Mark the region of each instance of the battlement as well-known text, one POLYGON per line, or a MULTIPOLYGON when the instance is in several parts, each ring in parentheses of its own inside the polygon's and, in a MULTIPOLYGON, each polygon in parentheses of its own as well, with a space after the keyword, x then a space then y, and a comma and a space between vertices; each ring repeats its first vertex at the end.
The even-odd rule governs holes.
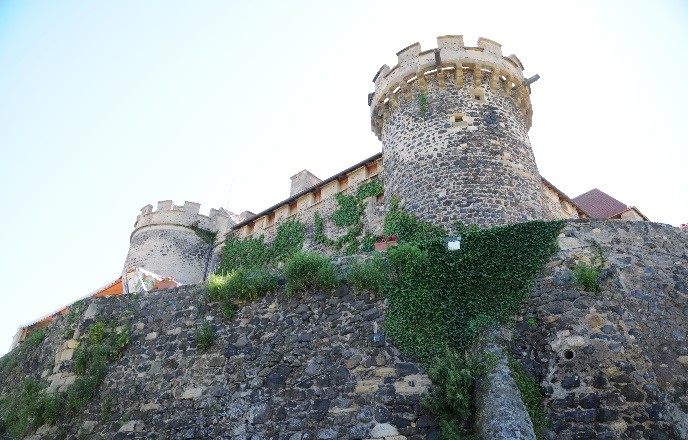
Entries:
POLYGON ((157 209, 153 211, 153 206, 149 204, 145 206, 141 209, 141 214, 137 216, 133 234, 138 230, 147 226, 160 225, 169 225, 191 227, 196 227, 208 230, 212 232, 216 232, 220 235, 227 233, 236 223, 226 212, 212 208, 208 216, 199 214, 201 204, 195 202, 185 201, 183 206, 175 205, 172 200, 158 201, 157 209))
POLYGON ((500 43, 481 37, 477 40, 478 47, 465 47, 462 35, 449 35, 437 37, 438 48, 422 51, 419 43, 412 44, 397 53, 398 61, 397 65, 390 69, 389 65, 383 65, 374 77, 375 90, 368 98, 370 107, 372 131, 380 138, 382 124, 390 112, 390 108, 396 108, 399 98, 412 99, 411 90, 415 88, 427 93, 427 79, 432 76, 436 77, 441 88, 450 80, 460 87, 464 86, 464 70, 473 71, 473 84, 479 84, 483 77, 489 78, 490 88, 513 98, 517 105, 521 109, 529 129, 532 112, 529 97, 529 86, 523 86, 524 79, 522 62, 514 55, 503 56, 500 43))

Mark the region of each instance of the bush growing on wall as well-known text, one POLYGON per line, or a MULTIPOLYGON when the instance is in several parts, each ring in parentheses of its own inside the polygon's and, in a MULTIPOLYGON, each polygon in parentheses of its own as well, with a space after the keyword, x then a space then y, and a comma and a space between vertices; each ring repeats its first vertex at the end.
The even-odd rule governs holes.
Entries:
POLYGON ((337 282, 336 269, 328 258, 316 253, 302 252, 298 252, 285 264, 284 273, 286 280, 286 293, 292 296, 295 292, 305 290, 311 288, 320 288, 324 290, 331 290, 336 286, 337 282))

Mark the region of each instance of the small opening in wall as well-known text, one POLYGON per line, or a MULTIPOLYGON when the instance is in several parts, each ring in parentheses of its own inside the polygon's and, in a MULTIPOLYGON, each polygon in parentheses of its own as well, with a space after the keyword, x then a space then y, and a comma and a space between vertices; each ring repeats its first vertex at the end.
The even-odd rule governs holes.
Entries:
POLYGON ((339 189, 340 191, 348 187, 348 176, 345 176, 338 179, 339 187, 339 189))
POLYGON ((480 95, 476 95, 474 96, 475 100, 479 100, 477 101, 481 100, 481 96, 480 95))
POLYGON ((247 225, 246 231, 246 235, 251 235, 253 232, 255 227, 255 223, 251 223, 247 225))
POLYGON ((314 203, 316 203, 320 201, 321 199, 321 190, 319 189, 314 192, 314 203))
POLYGON ((270 226, 274 224, 275 220, 275 214, 276 213, 272 212, 268 215, 268 221, 267 219, 268 226, 270 226))
POLYGON ((459 113, 455 114, 454 113, 453 119, 454 117, 454 122, 462 122, 463 120, 463 114, 459 113))
POLYGON ((375 162, 366 165, 366 176, 369 177, 374 175, 377 174, 377 162, 375 162))
POLYGON ((290 216, 294 214, 296 214, 297 210, 297 202, 294 202, 289 205, 289 214, 290 216))
POLYGON ((563 352, 564 359, 570 360, 574 358, 574 352, 571 350, 568 349, 563 352))

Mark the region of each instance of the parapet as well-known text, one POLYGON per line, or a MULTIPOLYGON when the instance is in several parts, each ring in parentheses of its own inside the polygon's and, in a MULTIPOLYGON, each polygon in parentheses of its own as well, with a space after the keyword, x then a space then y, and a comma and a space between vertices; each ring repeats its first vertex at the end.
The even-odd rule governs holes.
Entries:
POLYGON ((500 43, 481 37, 477 40, 478 47, 466 47, 461 35, 438 36, 436 49, 422 51, 419 43, 412 44, 397 53, 398 61, 397 65, 390 69, 389 65, 383 65, 374 77, 375 90, 369 97, 372 130, 379 138, 384 119, 390 105, 394 106, 400 95, 410 99, 410 87, 419 87, 422 91, 427 89, 425 78, 431 75, 437 75, 441 87, 448 80, 454 80, 458 86, 463 86, 463 75, 456 74, 467 69, 475 71, 474 78, 479 79, 484 75, 490 75, 491 88, 496 89, 500 84, 502 92, 513 97, 517 104, 523 111, 527 127, 529 127, 531 113, 528 86, 524 86, 523 65, 515 55, 503 56, 500 43))
POLYGON ((161 225, 182 226, 191 228, 195 227, 208 230, 212 232, 217 232, 219 236, 226 234, 237 223, 231 218, 231 214, 223 209, 211 209, 208 216, 199 214, 201 204, 193 202, 185 201, 183 206, 174 205, 173 201, 168 200, 158 202, 157 209, 153 211, 153 206, 149 204, 142 208, 134 226, 135 231, 144 227, 156 225, 161 225))

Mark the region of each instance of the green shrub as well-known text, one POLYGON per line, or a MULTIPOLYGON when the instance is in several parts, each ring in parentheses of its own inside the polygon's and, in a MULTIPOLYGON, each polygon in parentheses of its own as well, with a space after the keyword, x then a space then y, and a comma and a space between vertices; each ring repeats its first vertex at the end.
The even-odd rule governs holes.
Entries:
POLYGON ((440 422, 440 439, 469 439, 474 438, 471 432, 470 421, 475 409, 473 395, 474 386, 477 377, 485 374, 495 366, 495 359, 489 355, 481 359, 460 354, 453 350, 448 350, 445 356, 437 360, 432 368, 428 371, 428 375, 433 382, 432 392, 422 401, 424 407, 436 415, 440 422))
POLYGON ((225 275, 217 274, 212 274, 209 278, 205 285, 206 290, 208 297, 209 301, 218 301, 222 298, 225 293, 225 275))
POLYGON ((32 332, 26 339, 23 344, 24 345, 33 348, 37 347, 44 338, 46 333, 44 329, 40 329, 32 332))
POLYGON ((422 251, 418 246, 407 243, 402 243, 387 250, 387 255, 396 274, 400 276, 412 277, 421 270, 427 261, 428 257, 427 252, 422 251))
POLYGON ((579 262, 572 272, 573 276, 577 283, 583 286, 585 291, 596 292, 599 287, 599 278, 600 268, 584 262, 579 262))
POLYGON ((223 311, 224 317, 231 318, 235 312, 235 308, 233 303, 235 299, 244 300, 253 300, 265 294, 278 288, 277 277, 273 272, 267 269, 258 267, 245 269, 241 268, 225 275, 212 275, 206 284, 206 289, 208 293, 208 298, 213 301, 220 301, 223 311))
POLYGON ((213 346, 216 336, 213 326, 207 321, 202 324, 196 328, 195 335, 197 348, 200 352, 204 352, 213 346))
POLYGON ((292 257, 286 264, 284 269, 286 281, 286 294, 291 295, 295 292, 317 287, 327 290, 333 289, 337 284, 337 274, 336 269, 329 259, 317 253, 299 252, 292 257))
POLYGON ((378 293, 382 293, 386 280, 386 276, 387 268, 381 256, 382 255, 376 254, 373 259, 365 262, 356 262, 351 265, 346 275, 345 279, 357 290, 369 290, 378 293))

